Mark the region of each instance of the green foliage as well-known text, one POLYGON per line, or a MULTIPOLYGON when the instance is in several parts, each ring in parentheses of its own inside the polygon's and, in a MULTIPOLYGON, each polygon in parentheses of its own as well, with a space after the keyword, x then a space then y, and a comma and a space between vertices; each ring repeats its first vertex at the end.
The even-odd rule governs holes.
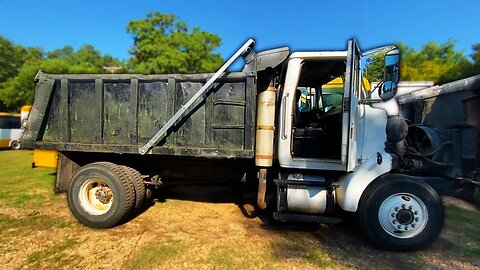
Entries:
POLYGON ((383 52, 369 56, 366 61, 366 67, 364 71, 364 75, 368 80, 370 82, 377 82, 382 80, 384 76, 384 59, 386 52, 387 51, 383 51, 383 52))
POLYGON ((130 51, 133 56, 130 60, 129 64, 137 72, 149 74, 156 73, 192 73, 211 72, 220 67, 223 61, 220 55, 213 52, 221 43, 221 39, 217 35, 202 31, 196 27, 191 31, 186 23, 178 20, 177 16, 170 14, 161 14, 156 12, 147 14, 147 19, 133 20, 127 25, 126 30, 134 37, 134 44, 130 51))
POLYGON ((33 102, 34 89, 35 85, 34 80, 34 76, 40 69, 48 73, 100 73, 105 72, 104 67, 113 66, 123 66, 119 60, 108 55, 103 55, 91 45, 84 45, 76 51, 70 46, 65 46, 64 48, 46 52, 38 48, 26 48, 16 45, 5 39, 0 36, 0 43, 2 47, 1 53, 0 64, 2 68, 0 71, 0 110, 19 111, 20 107, 33 102))
POLYGON ((473 61, 473 66, 472 75, 476 74, 480 74, 480 43, 479 43, 472 45, 473 54, 472 52, 471 57, 473 61))
POLYGON ((455 42, 452 39, 443 44, 436 44, 435 42, 431 42, 424 45, 420 51, 412 49, 403 44, 399 44, 402 55, 401 64, 401 80, 429 80, 433 81, 437 84, 442 84, 448 82, 453 81, 472 75, 472 63, 466 58, 462 52, 456 51, 454 49, 455 42))
POLYGON ((8 40, 0 36, 0 83, 1 83, 14 76, 23 63, 25 55, 26 49, 20 46, 15 45, 8 40))
MULTIPOLYGON (((142 73, 190 73, 211 72, 215 70, 222 64, 223 60, 219 54, 213 52, 221 43, 221 39, 216 35, 203 31, 198 28, 189 29, 188 25, 173 15, 154 13, 149 13, 146 19, 133 20, 127 25, 127 30, 134 38, 134 45, 131 51, 133 56, 128 63, 131 70, 142 73)), ((18 111, 21 106, 32 103, 35 85, 34 76, 40 69, 47 73, 83 73, 126 72, 124 65, 117 59, 108 55, 103 55, 91 45, 84 45, 76 51, 70 46, 48 52, 38 48, 27 48, 14 44, 10 41, 0 36, 0 111, 18 111), (119 69, 108 70, 104 67, 122 67, 119 69)))
POLYGON ((480 43, 476 43, 478 44, 474 44, 472 47, 473 52, 471 56, 475 64, 478 65, 480 64, 480 43))
MULTIPOLYGON (((133 57, 127 62, 129 69, 136 72, 148 74, 159 73, 190 73, 213 72, 221 66, 223 60, 219 54, 214 52, 221 44, 220 37, 196 27, 192 29, 174 14, 148 13, 146 18, 130 21, 126 28, 128 33, 132 35, 134 43, 130 51, 133 57)), ((127 71, 123 63, 111 56, 102 54, 91 45, 84 45, 76 51, 70 46, 48 52, 44 51, 40 48, 27 48, 13 43, 0 35, 0 111, 18 111, 21 106, 33 102, 34 84, 33 79, 39 68, 48 73, 94 73, 115 72, 119 73, 127 71), (115 70, 104 69, 106 67, 122 67, 115 70)), ((461 52, 454 50, 455 41, 450 40, 443 44, 432 42, 426 44, 418 51, 401 43, 397 44, 401 51, 401 80, 430 80, 440 84, 475 75, 480 74, 480 43, 474 44, 472 48, 471 60, 461 52)), ((384 52, 369 57, 366 63, 365 75, 369 81, 378 81, 383 78, 384 60, 384 52)))
MULTIPOLYGON (((420 51, 410 48, 402 43, 395 44, 401 51, 401 70, 400 75, 402 81, 433 81, 437 84, 442 84, 475 75, 480 73, 480 44, 475 44, 472 48, 474 52, 471 56, 473 63, 461 52, 454 50, 455 41, 451 40, 443 44, 439 44, 432 42, 425 44, 420 51)), ((383 80, 384 60, 385 52, 371 56, 366 62, 365 75, 370 82, 383 80)))

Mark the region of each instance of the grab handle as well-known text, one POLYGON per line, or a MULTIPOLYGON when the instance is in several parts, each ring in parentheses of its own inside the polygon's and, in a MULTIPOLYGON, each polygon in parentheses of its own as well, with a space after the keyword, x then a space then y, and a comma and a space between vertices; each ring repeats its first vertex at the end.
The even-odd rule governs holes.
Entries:
POLYGON ((285 140, 287 139, 286 128, 286 124, 285 120, 286 116, 286 107, 288 96, 288 92, 283 98, 282 100, 281 107, 280 115, 282 128, 281 129, 281 139, 285 140))

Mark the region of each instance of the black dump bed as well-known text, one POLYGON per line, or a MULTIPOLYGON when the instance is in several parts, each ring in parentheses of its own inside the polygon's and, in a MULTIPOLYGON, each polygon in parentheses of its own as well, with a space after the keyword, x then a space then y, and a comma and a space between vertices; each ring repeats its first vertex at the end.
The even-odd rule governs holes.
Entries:
MULTIPOLYGON (((35 99, 28 120, 25 124, 26 129, 22 140, 23 148, 52 149, 62 151, 73 151, 139 154, 139 148, 149 141, 168 119, 200 89, 213 74, 173 75, 98 74, 94 75, 55 75, 38 72, 36 79, 35 99)), ((226 74, 216 81, 212 88, 203 95, 185 115, 149 153, 161 155, 200 156, 208 158, 253 158, 256 99, 254 77, 239 72, 226 74)))

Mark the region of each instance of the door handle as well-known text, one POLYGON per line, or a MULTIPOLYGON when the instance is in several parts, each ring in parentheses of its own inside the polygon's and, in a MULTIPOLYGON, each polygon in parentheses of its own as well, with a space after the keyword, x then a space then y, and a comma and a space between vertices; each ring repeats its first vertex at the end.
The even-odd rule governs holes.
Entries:
POLYGON ((286 128, 286 121, 285 123, 286 115, 286 105, 288 97, 288 92, 283 98, 281 103, 281 107, 280 114, 282 128, 281 129, 281 139, 285 140, 287 139, 286 128))

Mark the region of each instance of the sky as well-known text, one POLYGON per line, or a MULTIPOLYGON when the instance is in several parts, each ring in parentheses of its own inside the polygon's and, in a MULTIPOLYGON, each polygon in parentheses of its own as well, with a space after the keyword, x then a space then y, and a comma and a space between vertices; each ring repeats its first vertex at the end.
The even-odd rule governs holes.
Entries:
POLYGON ((443 43, 451 39, 456 40, 456 48, 469 57, 473 43, 480 43, 480 0, 437 0, 433 1, 411 0, 382 1, 378 0, 335 0, 331 1, 315 0, 308 1, 304 0, 289 1, 257 0, 230 1, 226 0, 157 0, 114 1, 106 0, 0 0, 0 35, 22 46, 41 47, 48 51, 71 45, 76 49, 85 44, 90 44, 105 54, 109 54, 123 60, 129 59, 129 49, 134 41, 124 28, 132 20, 145 18, 148 12, 157 11, 161 13, 176 14, 191 27, 198 27, 203 30, 219 35, 223 44, 216 50, 226 60, 249 38, 254 38, 256 42, 255 50, 259 51, 287 45, 293 51, 332 50, 345 50, 348 39, 355 37, 363 50, 394 43, 398 41, 418 50, 425 44, 431 41, 443 43))

